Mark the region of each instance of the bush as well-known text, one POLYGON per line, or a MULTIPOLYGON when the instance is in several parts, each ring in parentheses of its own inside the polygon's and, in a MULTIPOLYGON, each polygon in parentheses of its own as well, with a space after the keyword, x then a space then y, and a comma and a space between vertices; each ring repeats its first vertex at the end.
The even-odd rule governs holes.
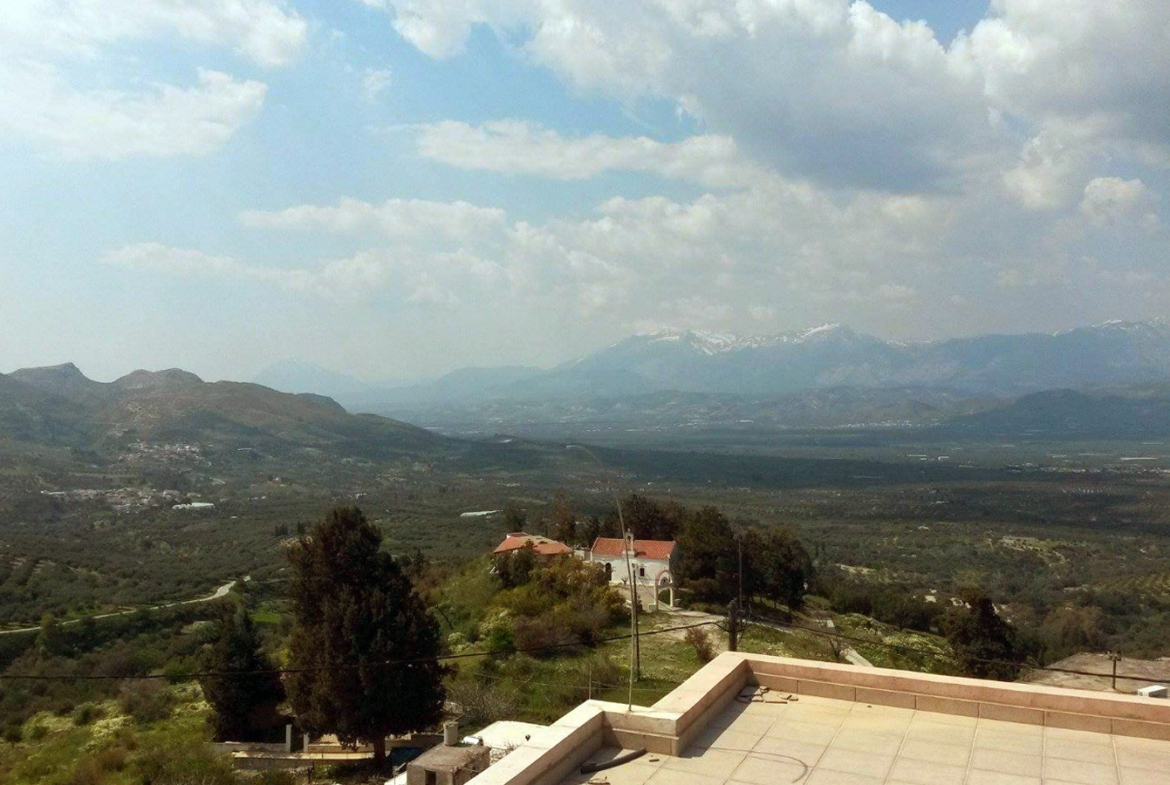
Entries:
POLYGON ((201 745, 178 747, 158 747, 147 750, 139 757, 138 768, 142 785, 240 785, 228 759, 212 753, 201 745))
POLYGON ((692 646, 698 659, 702 663, 706 663, 711 661, 715 655, 715 648, 713 643, 707 630, 701 627, 692 627, 686 631, 684 639, 688 644, 692 646))
POLYGON ((84 758, 75 765, 69 780, 69 785, 98 785, 103 781, 105 773, 99 762, 93 758, 84 758))
POLYGON ((119 746, 105 748, 96 753, 94 757, 104 771, 122 771, 125 767, 129 753, 125 747, 119 746))
POLYGON ((76 726, 86 726, 105 716, 105 710, 100 706, 93 703, 84 703, 76 707, 73 713, 73 721, 76 726))
POLYGON ((296 785, 297 780, 294 774, 289 771, 264 771, 249 780, 249 785, 296 785))
POLYGON ((144 724, 165 719, 170 715, 171 697, 164 685, 155 680, 135 680, 125 682, 120 689, 119 703, 121 710, 140 724, 144 724))
POLYGON ((482 727, 498 720, 514 718, 517 709, 516 704, 510 696, 489 686, 466 681, 459 681, 452 684, 449 689, 450 700, 459 706, 462 712, 460 721, 467 727, 482 727))
POLYGON ((39 741, 45 738, 48 733, 48 727, 38 723, 30 726, 27 736, 32 741, 39 741))
POLYGON ((14 744, 20 743, 23 739, 23 733, 21 725, 17 724, 10 724, 4 727, 2 734, 3 740, 9 743, 14 744))
POLYGON ((536 651, 537 654, 550 655, 557 651, 548 647, 558 647, 570 645, 579 641, 571 631, 553 619, 551 613, 534 618, 519 618, 515 620, 513 633, 516 646, 520 651, 547 649, 549 651, 536 651))

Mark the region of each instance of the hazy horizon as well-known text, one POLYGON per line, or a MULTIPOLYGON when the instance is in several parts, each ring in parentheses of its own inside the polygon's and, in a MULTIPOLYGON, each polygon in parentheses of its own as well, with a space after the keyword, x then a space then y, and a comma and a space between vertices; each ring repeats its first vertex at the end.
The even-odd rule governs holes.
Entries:
POLYGON ((664 328, 768 335, 835 321, 888 340, 936 340, 989 333, 1053 332, 1115 319, 1150 320, 1170 313, 1165 212, 1170 189, 1170 6, 1160 0, 936 3, 923 0, 630 4, 406 0, 112 0, 18 1, 0 12, 0 316, 9 327, 0 369, 75 362, 89 377, 106 382, 137 369, 185 368, 205 378, 247 380, 274 364, 293 358, 367 381, 427 379, 465 366, 556 365, 635 333, 664 328))
MULTIPOLYGON (((454 366, 437 373, 410 377, 365 377, 337 368, 297 357, 289 357, 277 359, 244 375, 233 377, 217 377, 204 375, 196 369, 178 365, 147 368, 142 366, 126 365, 125 370, 102 377, 89 372, 73 360, 0 369, 0 374, 9 374, 19 370, 74 365, 85 376, 93 381, 109 383, 138 371, 157 372, 177 369, 194 373, 205 381, 264 382, 262 377, 271 372, 290 368, 312 372, 319 372, 350 380, 371 388, 386 388, 403 387, 434 381, 455 371, 513 367, 527 367, 543 370, 549 370, 613 347, 630 338, 693 334, 702 338, 711 336, 744 340, 776 336, 820 332, 826 328, 853 327, 836 323, 825 323, 795 330, 764 334, 744 334, 720 333, 689 328, 665 329, 630 334, 619 339, 599 346, 583 354, 572 356, 548 365, 474 365, 454 366)), ((1016 333, 984 333, 908 341, 899 341, 879 335, 866 334, 892 344, 926 344, 990 336, 1029 335, 1057 335, 1079 329, 1100 328, 1115 324, 1132 323, 1127 320, 1114 319, 1091 325, 1076 325, 1066 329, 1048 332, 1033 331, 1016 333)), ((1142 324, 1169 325, 1167 320, 1160 318, 1136 322, 1142 324)))

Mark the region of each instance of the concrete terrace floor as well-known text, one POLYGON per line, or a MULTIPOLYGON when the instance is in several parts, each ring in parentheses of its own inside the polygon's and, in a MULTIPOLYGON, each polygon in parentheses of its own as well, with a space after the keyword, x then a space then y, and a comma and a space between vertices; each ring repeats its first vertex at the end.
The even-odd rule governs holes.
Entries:
MULTIPOLYGON (((784 704, 785 694, 772 692, 762 696, 767 702, 734 702, 678 757, 648 754, 634 761, 588 775, 574 773, 564 785, 591 783, 614 785, 784 785, 1018 785, 1152 785, 1170 783, 1170 742, 910 710, 801 695, 784 704)), ((623 751, 606 747, 589 760, 609 760, 623 751)))

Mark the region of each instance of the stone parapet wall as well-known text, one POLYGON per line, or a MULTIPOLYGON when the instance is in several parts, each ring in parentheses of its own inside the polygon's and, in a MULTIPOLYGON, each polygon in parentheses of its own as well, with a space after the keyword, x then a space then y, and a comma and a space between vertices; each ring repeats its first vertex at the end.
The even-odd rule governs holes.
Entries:
POLYGON ((732 652, 724 652, 650 708, 590 700, 563 717, 544 734, 510 753, 500 762, 472 780, 473 785, 556 785, 601 746, 644 747, 653 754, 677 756, 748 686, 762 686, 781 693, 810 696, 1044 726, 1170 741, 1170 704, 1169 700, 1064 689, 1031 684, 1008 683, 732 652))

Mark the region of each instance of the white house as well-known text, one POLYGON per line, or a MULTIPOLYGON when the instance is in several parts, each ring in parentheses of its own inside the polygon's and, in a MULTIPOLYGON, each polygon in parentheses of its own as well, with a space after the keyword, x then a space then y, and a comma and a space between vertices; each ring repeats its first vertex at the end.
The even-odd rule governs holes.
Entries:
MULTIPOLYGON (((636 584, 643 587, 671 588, 671 602, 673 605, 673 561, 676 551, 675 541, 639 540, 635 539, 629 556, 636 584)), ((626 563, 626 550, 622 539, 600 537, 595 540, 589 553, 589 561, 604 564, 611 583, 629 584, 626 563)))

